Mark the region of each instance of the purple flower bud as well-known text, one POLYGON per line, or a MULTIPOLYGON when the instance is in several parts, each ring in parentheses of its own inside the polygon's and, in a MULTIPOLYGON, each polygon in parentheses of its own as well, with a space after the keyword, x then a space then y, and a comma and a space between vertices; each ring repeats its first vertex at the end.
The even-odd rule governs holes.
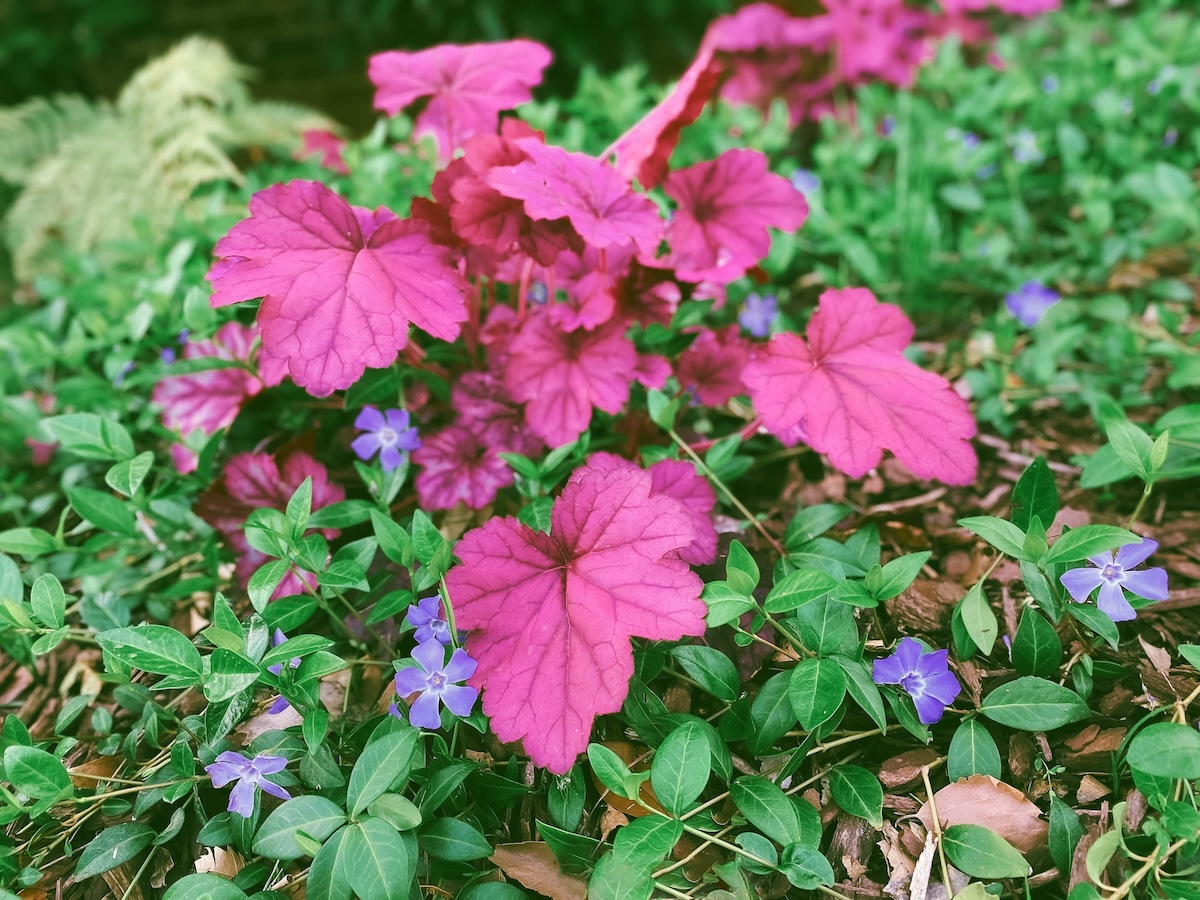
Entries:
POLYGON ((528 300, 534 304, 543 305, 547 302, 549 298, 547 285, 540 281, 534 281, 529 286, 527 293, 528 300))
POLYGON ((1162 147, 1173 147, 1177 143, 1178 137, 1178 129, 1174 127, 1169 127, 1164 134, 1162 141, 1162 147))
POLYGON ((439 597, 433 596, 419 600, 417 605, 410 605, 405 620, 415 628, 415 637, 418 645, 434 639, 444 645, 452 643, 448 622, 441 617, 441 603, 439 597))
POLYGON ((1054 75, 1047 75, 1042 79, 1041 86, 1045 93, 1056 93, 1059 88, 1059 81, 1054 75))
POLYGON ((169 365, 175 362, 176 358, 176 353, 174 349, 167 346, 160 351, 160 359, 164 364, 169 365))
POLYGON ((896 126, 896 120, 894 116, 890 114, 883 116, 880 126, 880 133, 885 137, 889 137, 894 133, 896 126))
POLYGON ((998 172, 998 165, 995 163, 990 163, 982 166, 977 169, 975 175, 976 179, 980 181, 984 181, 993 177, 998 172))
POLYGON ((135 369, 135 363, 131 360, 124 363, 113 378, 113 383, 114 387, 121 387, 129 374, 135 369))

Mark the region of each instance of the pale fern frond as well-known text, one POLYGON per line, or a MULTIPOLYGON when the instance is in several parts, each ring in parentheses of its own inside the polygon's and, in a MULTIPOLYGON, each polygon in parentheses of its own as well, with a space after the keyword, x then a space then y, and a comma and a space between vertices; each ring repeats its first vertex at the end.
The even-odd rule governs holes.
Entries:
POLYGON ((56 95, 48 98, 34 98, 16 107, 0 109, 0 179, 18 184, 24 183, 37 161, 53 154, 63 139, 86 129, 100 116, 106 114, 106 107, 96 107, 84 98, 74 95, 56 95))
POLYGON ((4 236, 12 250, 16 275, 24 279, 53 268, 61 251, 96 251, 101 245, 134 236, 136 222, 162 229, 187 206, 199 187, 216 182, 241 182, 241 174, 228 152, 243 146, 260 146, 286 153, 298 147, 303 129, 330 127, 329 119, 296 104, 252 102, 246 84, 252 70, 236 62, 219 42, 193 36, 152 61, 132 76, 113 106, 68 96, 34 101, 0 112, 0 177, 25 186, 5 217, 4 236))

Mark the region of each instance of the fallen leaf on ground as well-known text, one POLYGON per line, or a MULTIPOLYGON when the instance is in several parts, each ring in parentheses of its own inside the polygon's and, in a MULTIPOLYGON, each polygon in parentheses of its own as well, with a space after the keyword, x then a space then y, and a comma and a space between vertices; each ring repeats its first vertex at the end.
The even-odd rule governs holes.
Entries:
POLYGON ((584 900, 586 893, 586 881, 580 877, 563 873, 550 847, 543 842, 522 842, 497 845, 490 859, 506 876, 534 892, 556 900, 584 900))
MULTIPOLYGON (((1015 788, 986 775, 975 775, 951 784, 936 792, 934 798, 942 828, 963 824, 973 824, 988 828, 1002 837, 1024 854, 1047 842, 1048 823, 1039 818, 1039 809, 1015 788)), ((927 803, 922 806, 917 815, 927 829, 932 829, 932 817, 927 803)))

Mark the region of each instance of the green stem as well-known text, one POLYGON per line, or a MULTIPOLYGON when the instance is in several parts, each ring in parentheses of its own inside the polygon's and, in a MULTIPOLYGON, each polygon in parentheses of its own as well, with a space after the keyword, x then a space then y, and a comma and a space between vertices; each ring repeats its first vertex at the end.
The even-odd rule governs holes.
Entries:
POLYGON ((1132 530, 1152 492, 1153 487, 1153 483, 1149 481, 1145 483, 1143 492, 1130 517, 1127 524, 1127 530, 1132 530))
POLYGON ((776 538, 768 532, 762 522, 748 510, 724 483, 720 478, 716 476, 696 452, 680 436, 673 428, 668 430, 669 435, 674 441, 691 459, 701 470, 724 494, 739 511, 760 533, 781 557, 786 556, 786 551, 776 538))

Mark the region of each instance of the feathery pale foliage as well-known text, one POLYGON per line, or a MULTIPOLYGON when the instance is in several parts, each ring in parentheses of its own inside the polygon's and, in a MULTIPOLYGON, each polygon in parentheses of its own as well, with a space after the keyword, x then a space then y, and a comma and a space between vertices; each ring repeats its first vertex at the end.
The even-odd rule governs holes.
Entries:
POLYGON ((192 36, 138 70, 124 87, 115 103, 93 102, 74 96, 39 97, 14 108, 0 109, 0 177, 23 188, 5 217, 4 232, 19 279, 52 270, 61 251, 97 250, 103 243, 133 236, 139 221, 151 228, 165 227, 202 185, 219 181, 239 182, 241 176, 229 153, 237 148, 253 146, 286 152, 296 149, 303 129, 331 127, 328 119, 302 106, 252 100, 246 85, 252 71, 235 61, 220 43, 192 36))

